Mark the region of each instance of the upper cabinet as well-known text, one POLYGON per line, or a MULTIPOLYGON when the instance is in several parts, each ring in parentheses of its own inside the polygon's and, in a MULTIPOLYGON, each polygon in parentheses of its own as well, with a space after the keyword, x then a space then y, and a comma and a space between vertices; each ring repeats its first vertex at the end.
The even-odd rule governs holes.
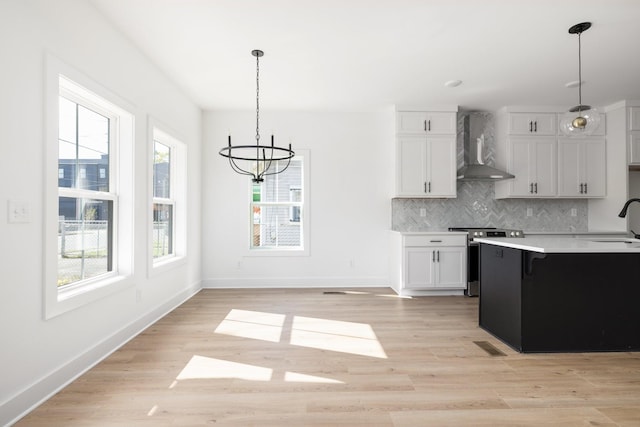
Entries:
POLYGON ((396 161, 396 197, 433 198, 456 198, 456 112, 410 112, 397 112, 396 161))
POLYGON ((508 117, 508 133, 512 135, 527 135, 552 136, 557 134, 557 114, 553 113, 511 113, 508 117))
POLYGON ((448 112, 426 112, 408 111, 406 112, 397 112, 396 117, 396 132, 399 134, 425 135, 423 134, 442 135, 455 135, 457 122, 456 113, 448 112))
POLYGON ((497 136, 496 165, 514 175, 515 179, 496 182, 495 187, 496 198, 589 198, 604 197, 606 192, 606 142, 604 138, 605 121, 604 116, 595 135, 578 139, 565 137, 559 134, 558 124, 563 114, 552 112, 534 112, 512 111, 508 108, 503 108, 498 113, 496 123, 497 136))

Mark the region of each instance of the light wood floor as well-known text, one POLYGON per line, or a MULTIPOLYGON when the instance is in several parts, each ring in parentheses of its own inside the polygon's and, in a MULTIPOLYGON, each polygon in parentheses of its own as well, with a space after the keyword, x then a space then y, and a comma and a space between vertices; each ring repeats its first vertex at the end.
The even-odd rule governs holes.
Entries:
POLYGON ((392 426, 640 426, 640 353, 519 354, 477 327, 478 299, 461 297, 398 298, 388 289, 356 289, 345 294, 324 294, 322 289, 298 290, 204 290, 151 327, 23 419, 16 426, 392 426), (506 355, 493 357, 473 342, 486 340, 506 355))

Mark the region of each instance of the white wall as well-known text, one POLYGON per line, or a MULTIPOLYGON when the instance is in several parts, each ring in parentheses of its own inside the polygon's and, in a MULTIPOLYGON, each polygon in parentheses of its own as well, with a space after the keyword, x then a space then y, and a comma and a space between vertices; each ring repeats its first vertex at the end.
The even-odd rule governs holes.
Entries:
POLYGON ((307 149, 310 153, 310 256, 268 257, 250 256, 248 252, 248 204, 250 177, 239 175, 232 171, 226 159, 218 155, 218 150, 227 144, 227 131, 231 132, 234 144, 254 142, 255 132, 255 112, 206 112, 203 117, 203 213, 203 287, 229 287, 244 286, 255 287, 356 286, 360 285, 377 286, 388 285, 388 235, 394 171, 394 115, 392 110, 375 113, 322 113, 267 112, 261 108, 261 138, 268 139, 272 129, 278 144, 285 145, 291 140, 294 149, 307 149))
POLYGON ((606 152, 607 170, 606 197, 602 199, 589 199, 588 227, 590 231, 627 231, 627 220, 617 217, 627 198, 628 191, 627 162, 627 142, 626 133, 627 125, 625 103, 621 103, 606 110, 606 138, 607 148, 606 152))
POLYGON ((0 303, 0 425, 5 425, 97 361, 152 321, 199 289, 201 268, 200 225, 201 111, 104 19, 88 2, 77 0, 1 0, 0 5, 0 52, 2 56, 0 71, 0 144, 3 150, 0 162, 0 260, 1 268, 0 303), (51 53, 135 107, 135 200, 134 273, 129 289, 48 320, 43 320, 43 242, 44 90, 44 62, 46 53, 51 53), (188 234, 187 262, 150 279, 147 270, 148 183, 147 178, 147 122, 149 117, 163 124, 188 146, 189 229, 188 234), (23 224, 7 223, 7 205, 9 200, 25 200, 31 207, 31 221, 23 224))
MULTIPOLYGON (((636 233, 640 234, 640 205, 634 202, 628 209, 629 229, 634 231, 636 233)), ((629 198, 640 198, 640 171, 629 171, 629 198)))

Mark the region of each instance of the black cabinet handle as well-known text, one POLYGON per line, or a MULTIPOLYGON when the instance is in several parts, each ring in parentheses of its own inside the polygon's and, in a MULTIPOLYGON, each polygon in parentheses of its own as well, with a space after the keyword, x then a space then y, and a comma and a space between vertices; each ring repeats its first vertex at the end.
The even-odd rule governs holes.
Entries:
POLYGON ((537 132, 537 121, 535 121, 534 124, 534 132, 537 132))
POLYGON ((437 251, 433 251, 432 254, 432 262, 435 262, 435 252, 437 251))
POLYGON ((428 192, 431 193, 431 182, 428 182, 428 192))
POLYGON ((424 120, 424 130, 426 133, 427 129, 427 120, 424 120))
POLYGON ((531 121, 529 122, 530 132, 533 132, 533 122, 531 121))
POLYGON ((535 188, 535 192, 537 195, 538 191, 538 183, 536 182, 534 186, 535 188))
POLYGON ((430 240, 431 243, 440 243, 443 241, 441 240, 430 240))
POLYGON ((588 190, 587 183, 584 183, 584 193, 587 194, 588 194, 588 190))
POLYGON ((427 193, 427 184, 428 183, 424 182, 424 193, 427 193))
POLYGON ((437 262, 440 262, 439 255, 439 249, 437 252, 437 262))
POLYGON ((533 194, 533 183, 530 183, 530 194, 533 194))
POLYGON ((431 131, 431 123, 429 119, 428 122, 428 131, 431 131))
POLYGON ((580 183, 580 194, 584 194, 584 184, 582 183, 580 183))

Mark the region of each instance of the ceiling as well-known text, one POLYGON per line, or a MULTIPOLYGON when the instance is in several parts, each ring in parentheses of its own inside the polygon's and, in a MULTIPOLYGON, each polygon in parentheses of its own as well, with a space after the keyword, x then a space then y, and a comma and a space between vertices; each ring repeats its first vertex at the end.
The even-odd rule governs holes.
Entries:
POLYGON ((311 111, 375 111, 394 105, 431 107, 456 105, 469 110, 494 110, 505 105, 543 105, 572 106, 578 103, 578 89, 565 87, 565 83, 578 80, 578 37, 568 33, 568 27, 589 20, 594 26, 582 35, 583 102, 587 104, 604 106, 623 99, 640 99, 640 1, 632 0, 321 0, 89 0, 135 45, 204 110, 234 110, 255 108, 255 59, 250 52, 259 48, 266 53, 260 61, 260 107, 267 109, 311 111), (450 88, 443 84, 450 80, 463 80, 461 86, 450 88))

